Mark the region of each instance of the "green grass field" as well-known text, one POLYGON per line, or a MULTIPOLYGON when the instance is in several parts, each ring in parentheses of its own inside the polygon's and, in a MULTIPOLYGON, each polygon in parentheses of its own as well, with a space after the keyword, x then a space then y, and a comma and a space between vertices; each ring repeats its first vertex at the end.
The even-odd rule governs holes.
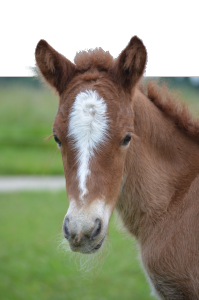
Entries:
POLYGON ((109 250, 109 255, 105 258, 103 264, 97 257, 93 262, 93 266, 98 263, 97 267, 89 272, 79 271, 76 266, 79 260, 69 254, 57 249, 60 237, 62 221, 67 209, 67 202, 65 190, 62 192, 45 192, 0 194, 0 275, 0 299, 5 300, 73 300, 77 299, 88 300, 101 300, 110 299, 114 300, 129 299, 154 299, 149 296, 150 291, 137 259, 137 252, 133 244, 133 240, 126 237, 116 230, 114 217, 111 221, 109 229, 109 238, 111 246, 109 250))
POLYGON ((45 138, 52 134, 52 124, 58 108, 58 98, 49 90, 42 88, 36 88, 32 86, 12 84, 4 87, 0 86, 0 149, 1 153, 0 166, 0 175, 23 174, 45 174, 63 174, 63 168, 60 154, 53 139, 45 141, 45 138))
MULTIPOLYGON (((132 299, 136 300, 151 299, 149 287, 141 270, 140 264, 137 258, 137 252, 132 238, 128 238, 116 230, 116 223, 112 217, 109 228, 109 238, 110 244, 109 255, 104 258, 104 263, 95 255, 89 264, 96 267, 89 272, 81 271, 75 266, 79 264, 78 255, 72 255, 65 251, 58 250, 62 221, 67 210, 67 204, 66 191, 60 192, 32 192, 0 194, 0 299, 5 300, 67 300, 111 300, 132 299)), ((58 98, 49 91, 36 85, 29 84, 31 80, 14 81, 4 85, 0 77, 0 175, 16 175, 23 174, 36 175, 63 174, 63 168, 60 154, 53 139, 47 141, 43 140, 52 133, 51 128, 58 106, 58 98)), ((182 87, 183 98, 190 104, 192 112, 197 115, 199 111, 198 90, 182 87)))
MULTIPOLYGON (((26 78, 20 81, 10 80, 8 85, 3 82, 0 77, 0 150, 1 154, 0 165, 0 175, 27 174, 42 174, 46 175, 51 174, 63 174, 63 168, 60 154, 53 139, 45 141, 46 137, 52 134, 52 126, 58 107, 58 98, 50 90, 35 84, 35 80, 26 78)), ((182 95, 189 105, 194 114, 198 114, 199 110, 199 93, 197 89, 192 89, 186 86, 181 86, 180 89, 182 95)))

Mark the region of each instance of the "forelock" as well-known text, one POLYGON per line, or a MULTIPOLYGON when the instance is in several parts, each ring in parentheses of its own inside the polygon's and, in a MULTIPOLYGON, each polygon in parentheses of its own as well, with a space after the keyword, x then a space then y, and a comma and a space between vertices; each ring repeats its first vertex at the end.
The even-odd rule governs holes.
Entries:
POLYGON ((75 65, 76 63, 76 68, 80 71, 85 71, 93 67, 95 67, 101 70, 108 70, 111 66, 113 63, 113 58, 110 54, 110 53, 105 51, 101 48, 97 48, 93 50, 83 51, 81 51, 77 53, 74 59, 75 65))

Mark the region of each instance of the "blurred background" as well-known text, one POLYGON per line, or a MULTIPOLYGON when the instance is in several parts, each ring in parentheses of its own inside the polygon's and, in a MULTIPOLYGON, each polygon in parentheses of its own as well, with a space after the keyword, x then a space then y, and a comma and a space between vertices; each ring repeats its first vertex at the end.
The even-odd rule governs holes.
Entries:
MULTIPOLYGON (((0 147, 1 152, 0 167, 0 175, 17 175, 22 174, 39 175, 63 175, 63 170, 61 157, 53 139, 46 140, 44 139, 52 134, 52 126, 58 107, 58 97, 40 83, 37 78, 31 77, 0 77, 0 147)), ((164 80, 172 89, 179 90, 180 94, 189 105, 191 110, 197 111, 199 103, 199 77, 165 77, 163 78, 154 78, 160 80, 160 84, 164 80)))
MULTIPOLYGON (((69 299, 95 300, 114 299, 154 299, 149 296, 150 290, 140 266, 135 245, 132 239, 117 230, 117 219, 112 218, 109 229, 109 239, 112 247, 108 256, 89 274, 77 270, 76 261, 67 253, 58 250, 62 223, 68 205, 65 188, 58 190, 0 191, 0 299, 18 299, 22 300, 33 299, 50 299, 54 300, 69 299)), ((63 168, 60 154, 53 139, 46 140, 44 139, 52 134, 52 124, 58 108, 58 98, 49 90, 41 85, 37 78, 25 77, 1 77, 0 82, 0 180, 12 176, 47 176, 64 176, 63 168)), ((168 77, 164 78, 154 78, 166 82, 171 89, 180 90, 180 94, 189 105, 195 116, 199 115, 199 77, 168 77)), ((93 266, 98 263, 94 261, 93 266)))

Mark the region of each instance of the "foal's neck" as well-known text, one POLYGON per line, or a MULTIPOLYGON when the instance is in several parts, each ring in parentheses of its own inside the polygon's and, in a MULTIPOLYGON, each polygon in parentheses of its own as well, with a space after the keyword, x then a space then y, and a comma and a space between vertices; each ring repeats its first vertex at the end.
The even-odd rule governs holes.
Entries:
POLYGON ((135 90, 133 102, 134 118, 134 125, 136 138, 132 141, 131 146, 127 155, 121 191, 117 204, 117 208, 127 229, 138 238, 144 225, 148 227, 152 224, 156 224, 162 217, 166 213, 175 207, 175 203, 182 201, 192 182, 199 172, 199 144, 192 139, 178 128, 172 119, 167 116, 161 111, 143 94, 139 90, 135 90))

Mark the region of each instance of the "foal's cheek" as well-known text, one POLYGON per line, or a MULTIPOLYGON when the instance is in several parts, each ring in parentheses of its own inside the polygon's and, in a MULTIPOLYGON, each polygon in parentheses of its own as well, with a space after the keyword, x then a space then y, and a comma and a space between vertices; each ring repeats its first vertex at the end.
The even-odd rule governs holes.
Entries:
POLYGON ((59 148, 61 155, 62 161, 65 174, 66 176, 67 166, 67 155, 65 150, 63 146, 61 148, 60 146, 60 150, 59 148))
POLYGON ((66 181, 66 188, 67 186, 67 179, 68 171, 67 173, 68 168, 67 163, 67 157, 66 153, 64 153, 63 149, 60 149, 62 161, 64 173, 66 181))

